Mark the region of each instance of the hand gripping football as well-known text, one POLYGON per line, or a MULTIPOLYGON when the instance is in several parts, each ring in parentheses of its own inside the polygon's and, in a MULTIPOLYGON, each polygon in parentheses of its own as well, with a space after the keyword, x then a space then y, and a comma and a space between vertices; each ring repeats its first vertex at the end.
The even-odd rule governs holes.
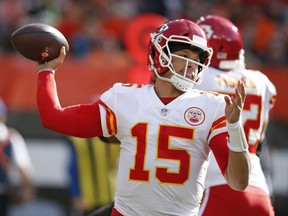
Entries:
POLYGON ((69 45, 66 39, 60 31, 53 27, 49 25, 40 23, 33 23, 21 27, 12 33, 10 40, 14 48, 23 56, 31 60, 41 63, 47 62, 59 56, 60 50, 62 46, 66 46, 66 53, 69 49, 69 45))

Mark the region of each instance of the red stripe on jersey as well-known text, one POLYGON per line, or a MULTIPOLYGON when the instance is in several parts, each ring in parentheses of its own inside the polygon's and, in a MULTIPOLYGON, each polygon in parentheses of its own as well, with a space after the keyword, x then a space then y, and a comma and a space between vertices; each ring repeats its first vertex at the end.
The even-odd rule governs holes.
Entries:
POLYGON ((113 208, 112 211, 111 216, 125 216, 119 212, 118 212, 116 208, 113 208))
POLYGON ((276 102, 276 95, 275 95, 270 99, 269 103, 270 103, 273 107, 276 102))
POLYGON ((98 99, 97 103, 103 106, 106 110, 106 122, 108 130, 108 133, 111 135, 115 135, 117 132, 117 124, 116 117, 114 113, 103 101, 99 100, 98 99))
POLYGON ((208 136, 209 137, 212 132, 216 129, 218 129, 226 126, 226 117, 224 116, 220 118, 213 122, 213 123, 210 129, 208 136))
POLYGON ((227 145, 228 139, 228 132, 224 132, 219 134, 218 134, 212 138, 209 144, 210 147, 215 157, 219 167, 220 168, 223 175, 224 175, 228 164, 229 149, 227 145))

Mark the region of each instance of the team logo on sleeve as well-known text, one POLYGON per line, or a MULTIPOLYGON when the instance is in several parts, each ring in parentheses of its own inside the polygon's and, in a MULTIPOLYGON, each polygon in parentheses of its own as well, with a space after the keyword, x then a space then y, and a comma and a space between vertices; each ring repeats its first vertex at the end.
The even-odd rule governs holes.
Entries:
POLYGON ((203 111, 200 108, 196 107, 192 107, 188 109, 187 109, 184 114, 185 121, 189 124, 193 126, 195 126, 199 125, 203 123, 205 119, 205 115, 203 111))

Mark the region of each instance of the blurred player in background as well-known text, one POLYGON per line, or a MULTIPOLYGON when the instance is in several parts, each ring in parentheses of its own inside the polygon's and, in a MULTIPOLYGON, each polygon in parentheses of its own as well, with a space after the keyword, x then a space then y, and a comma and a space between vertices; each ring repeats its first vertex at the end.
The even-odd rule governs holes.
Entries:
MULTIPOLYGON (((213 50, 207 45, 205 33, 196 23, 183 19, 170 21, 160 26, 151 36, 148 52, 150 69, 157 75, 153 84, 139 85, 127 85, 118 83, 102 94, 96 103, 83 104, 61 107, 58 97, 56 83, 54 78, 56 69, 63 63, 65 56, 65 46, 61 49, 59 57, 44 64, 37 64, 38 77, 37 98, 38 106, 43 126, 50 129, 67 135, 87 138, 97 136, 109 137, 114 135, 120 142, 120 155, 114 206, 112 216, 133 215, 197 215, 204 188, 204 182, 211 148, 221 167, 226 180, 233 189, 242 191, 246 188, 249 180, 250 164, 248 148, 241 121, 241 113, 246 95, 244 86, 241 80, 235 87, 235 98, 218 94, 214 94, 193 89, 194 85, 202 81, 202 76, 208 68, 213 50)), ((113 61, 109 66, 113 67, 113 61)))
MULTIPOLYGON (((114 196, 115 194, 116 179, 120 146, 117 140, 102 137, 86 138, 88 139, 73 137, 68 137, 68 141, 70 148, 70 156, 68 169, 69 171, 69 189, 73 210, 77 216, 89 214, 95 210, 107 205, 109 205, 110 209, 106 215, 110 215, 113 207, 114 196)), ((101 215, 104 215, 103 210, 101 215)))
POLYGON ((25 141, 18 131, 12 128, 7 127, 6 123, 7 117, 7 109, 4 102, 0 97, 0 216, 8 216, 8 210, 11 205, 11 201, 23 203, 29 201, 34 198, 35 194, 34 186, 32 182, 32 177, 33 169, 28 152, 25 141), (19 173, 20 181, 20 185, 21 186, 17 187, 17 182, 13 182, 13 180, 11 177, 11 173, 13 170, 19 173))
POLYGON ((251 175, 248 188, 243 192, 235 191, 230 188, 223 177, 213 154, 211 154, 211 159, 207 174, 205 186, 206 186, 205 193, 200 212, 201 216, 228 216, 232 215, 237 216, 271 216, 275 214, 271 203, 269 191, 261 166, 259 156, 262 144, 264 140, 269 117, 269 111, 274 105, 276 95, 276 91, 275 87, 264 74, 259 71, 245 69, 244 56, 244 52, 242 42, 242 38, 236 26, 225 18, 217 16, 208 15, 200 18, 197 22, 206 32, 210 46, 213 48, 213 55, 209 69, 202 83, 198 88, 204 90, 213 91, 230 95, 234 95, 234 89, 238 81, 242 80, 245 85, 247 93, 242 116, 243 125, 248 143, 251 160, 251 175))

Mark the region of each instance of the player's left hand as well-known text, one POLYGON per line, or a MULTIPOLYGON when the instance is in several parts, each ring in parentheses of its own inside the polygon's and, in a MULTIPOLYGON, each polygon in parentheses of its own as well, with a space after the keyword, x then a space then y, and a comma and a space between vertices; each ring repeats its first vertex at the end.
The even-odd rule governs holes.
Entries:
POLYGON ((246 95, 245 87, 243 82, 242 81, 238 81, 237 86, 235 89, 235 97, 231 97, 227 95, 225 97, 226 106, 225 109, 225 114, 226 118, 229 123, 233 123, 237 122, 240 118, 241 112, 243 108, 246 95))

